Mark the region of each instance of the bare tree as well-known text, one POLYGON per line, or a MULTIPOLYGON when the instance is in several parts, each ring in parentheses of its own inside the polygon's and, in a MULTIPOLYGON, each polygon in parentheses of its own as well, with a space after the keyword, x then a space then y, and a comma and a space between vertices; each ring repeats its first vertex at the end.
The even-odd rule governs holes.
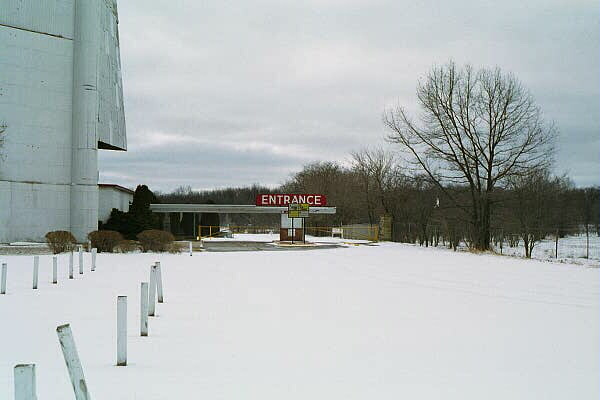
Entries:
POLYGON ((517 223, 514 231, 519 233, 525 247, 525 257, 531 258, 533 249, 538 241, 553 233, 553 229, 550 211, 556 199, 566 188, 565 179, 557 178, 552 178, 547 170, 535 170, 525 176, 516 176, 511 178, 509 185, 511 198, 508 202, 508 206, 517 223))
POLYGON ((524 175, 529 171, 547 166, 552 160, 555 128, 543 122, 541 111, 532 96, 512 74, 506 74, 497 69, 482 69, 476 72, 469 66, 459 69, 451 62, 445 66, 433 68, 425 80, 418 85, 417 92, 418 100, 422 113, 418 122, 412 119, 403 107, 385 110, 384 123, 390 131, 389 140, 399 144, 408 151, 410 161, 423 170, 438 187, 459 207, 468 213, 475 234, 473 247, 483 250, 490 249, 490 219, 494 188, 504 184, 510 176, 524 175), (460 203, 446 187, 453 184, 466 185, 470 193, 469 204, 460 203))
POLYGON ((371 224, 375 223, 375 208, 380 206, 384 214, 390 214, 391 208, 388 194, 396 171, 396 167, 393 154, 382 149, 368 150, 368 149, 351 153, 353 160, 352 169, 360 178, 363 188, 368 209, 369 221, 371 224))

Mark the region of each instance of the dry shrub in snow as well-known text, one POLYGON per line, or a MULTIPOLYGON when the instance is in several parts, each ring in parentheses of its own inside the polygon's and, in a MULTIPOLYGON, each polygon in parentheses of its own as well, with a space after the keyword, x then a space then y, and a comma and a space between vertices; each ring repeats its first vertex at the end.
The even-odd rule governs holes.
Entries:
POLYGON ((123 240, 118 243, 118 245, 113 249, 117 252, 122 253, 127 253, 134 252, 140 249, 140 246, 138 242, 133 240, 123 240))
POLYGON ((99 231, 93 231, 88 234, 88 238, 91 242, 91 246, 97 248, 99 252, 107 252, 112 253, 114 248, 117 244, 123 240, 123 236, 119 232, 108 230, 103 230, 99 231))
POLYGON ((138 234, 137 237, 141 245, 143 252, 151 251, 162 252, 169 251, 171 248, 174 241, 174 236, 169 232, 164 231, 160 230, 145 230, 138 234))
POLYGON ((75 246, 76 240, 72 233, 68 231, 51 231, 53 232, 48 232, 45 236, 48 245, 54 254, 58 254, 63 252, 72 251, 75 246))

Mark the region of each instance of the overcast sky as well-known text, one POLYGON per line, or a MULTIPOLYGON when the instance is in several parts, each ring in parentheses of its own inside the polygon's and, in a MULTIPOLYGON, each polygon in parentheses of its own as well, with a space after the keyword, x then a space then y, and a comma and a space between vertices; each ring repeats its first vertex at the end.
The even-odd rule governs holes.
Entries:
POLYGON ((600 185, 600 7, 597 1, 510 0, 398 1, 358 0, 236 1, 119 0, 120 37, 128 144, 128 152, 100 151, 100 181, 133 187, 143 182, 155 190, 170 191, 183 184, 198 189, 254 184, 279 185, 305 164, 317 160, 348 161, 349 151, 384 144, 385 131, 380 118, 385 107, 399 104, 416 111, 416 84, 434 64, 445 64, 451 59, 460 64, 495 67, 514 73, 533 94, 548 120, 555 121, 559 131, 556 173, 567 173, 577 185, 600 185))

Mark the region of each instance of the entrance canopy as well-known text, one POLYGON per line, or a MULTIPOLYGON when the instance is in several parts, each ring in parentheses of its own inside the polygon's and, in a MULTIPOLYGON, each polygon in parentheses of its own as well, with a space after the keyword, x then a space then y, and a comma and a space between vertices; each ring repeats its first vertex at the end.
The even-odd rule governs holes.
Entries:
MULTIPOLYGON (((210 213, 233 214, 237 213, 276 214, 284 214, 288 212, 288 207, 259 206, 253 205, 231 205, 209 204, 150 204, 150 211, 157 213, 210 213)), ((336 214, 336 207, 310 207, 309 214, 336 214)))

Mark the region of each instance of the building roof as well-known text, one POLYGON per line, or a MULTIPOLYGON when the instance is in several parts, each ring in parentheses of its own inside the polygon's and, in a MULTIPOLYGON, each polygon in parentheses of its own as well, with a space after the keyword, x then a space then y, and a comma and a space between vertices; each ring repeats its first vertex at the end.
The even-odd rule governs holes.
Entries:
POLYGON ((134 193, 134 191, 128 188, 115 184, 100 184, 101 183, 98 184, 99 188, 109 188, 117 190, 133 195, 134 193))
MULTIPOLYGON (((272 213, 276 214, 287 213, 288 207, 267 206, 245 205, 232 205, 210 204, 150 204, 150 210, 156 213, 185 212, 198 212, 231 214, 238 213, 262 213, 272 213)), ((336 214, 336 207, 310 207, 309 214, 336 214)))

